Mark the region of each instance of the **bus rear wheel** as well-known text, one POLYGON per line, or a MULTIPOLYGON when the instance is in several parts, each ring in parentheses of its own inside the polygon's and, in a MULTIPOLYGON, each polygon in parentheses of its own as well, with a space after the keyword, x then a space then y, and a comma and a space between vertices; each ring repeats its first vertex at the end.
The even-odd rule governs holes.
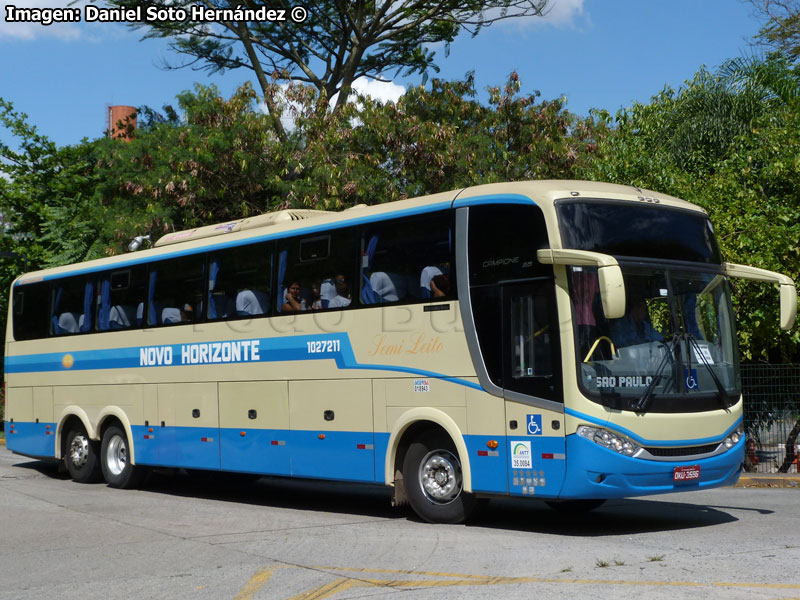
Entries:
POLYGON ((408 448, 403 464, 403 481, 409 502, 414 511, 425 521, 433 523, 459 523, 465 521, 474 510, 476 502, 474 496, 464 491, 461 465, 453 443, 447 436, 435 433, 428 433, 415 440, 408 448))
POLYGON ((74 425, 67 434, 64 459, 67 470, 74 481, 81 483, 89 483, 101 481, 100 467, 98 457, 98 444, 90 439, 83 425, 74 425))
POLYGON ((115 488, 128 489, 136 487, 142 482, 145 472, 141 467, 134 466, 130 461, 129 442, 124 431, 119 426, 111 426, 104 433, 101 446, 100 461, 103 476, 108 485, 115 488))

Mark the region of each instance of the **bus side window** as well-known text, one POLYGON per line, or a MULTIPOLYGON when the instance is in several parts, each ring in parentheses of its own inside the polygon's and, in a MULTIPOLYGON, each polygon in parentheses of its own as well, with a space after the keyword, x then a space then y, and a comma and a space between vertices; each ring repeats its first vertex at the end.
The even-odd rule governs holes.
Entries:
POLYGON ((141 326, 141 322, 137 317, 137 310, 139 305, 143 305, 145 299, 146 279, 146 270, 144 266, 139 266, 104 274, 101 278, 100 291, 100 306, 98 318, 98 329, 102 331, 112 330, 129 329, 141 326))
POLYGON ((206 286, 204 276, 204 255, 193 255, 184 257, 166 260, 151 264, 148 292, 149 309, 146 322, 150 325, 160 325, 183 324, 199 321, 205 304, 203 294, 206 286))
POLYGON ((48 283, 35 283, 21 286, 15 292, 13 298, 13 335, 16 340, 24 340, 39 339, 47 337, 49 331, 50 293, 48 283))
POLYGON ((358 285, 354 285, 353 273, 357 255, 357 229, 352 227, 326 234, 286 240, 280 243, 278 251, 278 276, 277 295, 275 299, 276 311, 282 314, 347 308, 358 304, 358 285))
POLYGON ((272 244, 260 243, 227 249, 210 254, 208 266, 208 278, 207 319, 212 320, 251 318, 257 316, 268 316, 271 308, 270 304, 272 269, 272 244))
POLYGON ((92 278, 79 277, 81 278, 66 278, 56 281, 53 286, 51 329, 52 335, 66 335, 91 331, 93 323, 96 304, 95 283, 92 278))
POLYGON ((379 223, 366 229, 361 238, 361 300, 365 305, 391 302, 413 302, 438 298, 448 299, 454 296, 451 223, 452 217, 448 211, 438 214, 413 217, 384 224, 379 223), (436 277, 441 287, 433 281, 436 277))

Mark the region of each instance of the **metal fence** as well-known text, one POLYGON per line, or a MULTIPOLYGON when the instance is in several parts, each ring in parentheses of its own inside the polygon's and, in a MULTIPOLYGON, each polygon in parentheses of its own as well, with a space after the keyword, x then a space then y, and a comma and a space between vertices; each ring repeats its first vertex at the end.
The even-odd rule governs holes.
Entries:
MULTIPOLYGON (((744 400, 744 423, 748 438, 747 460, 749 469, 760 472, 776 472, 783 463, 786 455, 786 442, 800 419, 800 364, 742 365, 742 384, 744 400)), ((798 462, 796 459, 789 468, 789 472, 798 472, 798 462)), ((794 444, 800 443, 799 435, 794 444)), ((796 448, 796 453, 800 455, 800 448, 796 448)))

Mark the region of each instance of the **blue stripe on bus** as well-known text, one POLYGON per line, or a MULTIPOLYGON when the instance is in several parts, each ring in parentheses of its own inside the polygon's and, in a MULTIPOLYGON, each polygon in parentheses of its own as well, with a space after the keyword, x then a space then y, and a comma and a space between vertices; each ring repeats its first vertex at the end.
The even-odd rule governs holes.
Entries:
POLYGON ((599 426, 615 430, 627 436, 640 445, 645 446, 672 447, 697 446, 721 442, 726 437, 742 424, 743 420, 741 417, 727 430, 723 434, 711 437, 681 440, 646 439, 639 436, 632 431, 615 423, 610 423, 606 420, 596 418, 565 407, 565 413, 569 415, 599 426))
MULTIPOLYGON (((131 267, 145 263, 222 250, 252 244, 287 238, 300 235, 305 235, 372 223, 441 211, 449 209, 475 205, 500 204, 537 204, 534 200, 522 194, 489 194, 463 199, 449 200, 423 206, 398 210, 390 212, 356 217, 342 221, 320 225, 311 225, 287 231, 262 235, 239 240, 210 243, 206 246, 177 250, 149 258, 145 253, 126 261, 83 268, 64 273, 36 277, 28 283, 54 280, 75 276, 131 267)), ((24 277, 19 281, 15 282, 14 287, 27 284, 24 277)), ((214 238, 196 238, 209 240, 214 238)), ((169 245, 158 248, 169 248, 169 245)), ((189 238, 187 242, 195 241, 189 238)))
MULTIPOLYGON (((132 425, 131 430, 136 463, 145 466, 206 469, 270 475, 382 483, 385 478, 384 465, 390 434, 354 431, 292 430, 205 427, 155 426, 132 425)), ((506 437, 464 435, 471 465, 474 491, 508 493, 506 437), (488 439, 502 440, 494 456, 479 456, 478 451, 485 450, 488 439)), ((8 425, 7 447, 16 453, 40 457, 55 457, 55 423, 16 422, 8 425)))
POLYGON ((650 461, 630 458, 603 447, 580 436, 573 434, 566 437, 566 453, 568 457, 565 480, 560 493, 561 498, 619 498, 690 490, 732 485, 738 480, 745 452, 745 442, 743 438, 733 448, 719 455, 700 459, 682 459, 678 457, 668 461, 650 461), (674 482, 674 467, 696 465, 701 470, 699 479, 683 482, 674 482))
POLYGON ((507 204, 517 204, 536 205, 537 203, 529 197, 522 194, 490 194, 461 199, 456 199, 453 204, 454 208, 476 205, 507 204))
POLYGON ((392 371, 447 381, 482 391, 480 384, 460 378, 422 369, 382 364, 360 363, 355 356, 347 333, 336 333, 267 338, 258 338, 251 340, 238 340, 195 342, 184 344, 170 344, 155 346, 141 346, 109 349, 37 354, 5 357, 5 373, 30 373, 54 371, 75 371, 108 369, 183 366, 195 366, 199 364, 238 364, 256 362, 271 362, 332 359, 340 370, 353 369, 392 371), (258 342, 258 360, 246 359, 208 362, 182 362, 184 348, 243 343, 258 342), (141 364, 141 350, 158 349, 162 359, 154 364, 141 364), (332 351, 309 352, 309 342, 335 342, 339 349, 332 351), (163 362, 168 350, 172 363, 163 362))
MULTIPOLYGON (((355 226, 446 210, 453 206, 450 200, 413 208, 403 209, 385 213, 356 217, 342 221, 320 225, 311 225, 281 232, 251 237, 245 239, 212 243, 204 246, 177 250, 155 256, 150 256, 141 252, 138 258, 111 264, 106 264, 83 268, 68 272, 31 278, 30 283, 55 280, 75 276, 108 271, 154 262, 186 256, 218 251, 231 248, 297 236, 301 236, 355 226)), ((27 284, 24 276, 15 283, 15 287, 27 284)), ((210 240, 215 238, 197 238, 197 240, 210 240)), ((170 248, 170 244, 156 249, 170 248)), ((185 243, 196 241, 189 238, 185 243)), ((179 242, 174 246, 181 246, 179 242)))
POLYGON ((34 422, 16 422, 6 422, 5 426, 6 440, 6 445, 9 450, 25 455, 35 457, 55 457, 55 439, 56 423, 34 422))

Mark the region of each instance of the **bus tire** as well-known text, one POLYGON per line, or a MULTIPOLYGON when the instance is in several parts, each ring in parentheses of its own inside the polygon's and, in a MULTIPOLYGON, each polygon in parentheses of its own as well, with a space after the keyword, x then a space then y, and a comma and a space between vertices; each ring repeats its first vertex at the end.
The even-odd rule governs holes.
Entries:
POLYGON ((430 432, 415 440, 408 448, 403 464, 403 480, 410 505, 419 517, 428 522, 445 524, 460 523, 466 520, 475 508, 476 500, 474 496, 464 491, 461 465, 455 447, 447 435, 430 432))
POLYGON ((83 425, 73 425, 67 435, 64 456, 65 465, 72 479, 80 483, 93 483, 102 480, 98 454, 98 444, 90 439, 83 425))
POLYGON ((138 487, 143 480, 145 472, 143 468, 134 466, 129 459, 129 442, 125 433, 120 427, 115 425, 108 428, 103 435, 100 454, 100 460, 103 476, 109 487, 127 489, 138 487))
POLYGON ((562 513, 568 514, 572 514, 591 511, 605 503, 606 499, 577 499, 573 500, 549 501, 545 502, 550 508, 562 513))

